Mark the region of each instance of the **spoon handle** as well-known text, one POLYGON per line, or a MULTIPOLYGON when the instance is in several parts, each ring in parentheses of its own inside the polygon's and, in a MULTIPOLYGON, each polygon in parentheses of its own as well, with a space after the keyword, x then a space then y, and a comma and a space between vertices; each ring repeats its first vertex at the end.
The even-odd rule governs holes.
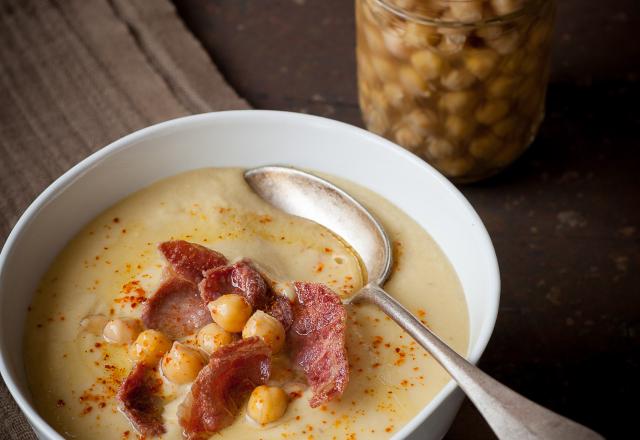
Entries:
POLYGON ((377 285, 369 284, 353 299, 357 302, 368 302, 376 305, 406 331, 436 359, 459 385, 476 407, 500 439, 515 439, 588 440, 604 439, 600 435, 589 429, 551 411, 527 399, 495 380, 459 355, 427 328, 403 306, 377 285))

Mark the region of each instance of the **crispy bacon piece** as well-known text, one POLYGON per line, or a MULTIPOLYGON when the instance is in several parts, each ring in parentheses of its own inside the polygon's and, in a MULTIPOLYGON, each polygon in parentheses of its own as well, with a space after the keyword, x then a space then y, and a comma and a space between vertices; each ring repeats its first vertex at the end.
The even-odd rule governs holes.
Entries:
POLYGON ((225 294, 229 294, 233 293, 242 295, 251 306, 255 309, 264 310, 269 303, 270 297, 270 293, 264 280, 260 274, 246 261, 241 261, 232 265, 211 269, 204 272, 204 278, 199 285, 201 296, 206 303, 210 302, 225 294))
POLYGON ((204 279, 200 282, 199 287, 201 296, 206 303, 212 301, 225 294, 234 293, 242 295, 253 308, 265 311, 280 321, 287 331, 293 322, 293 313, 289 300, 270 289, 261 273, 256 270, 246 259, 233 265, 221 267, 209 270, 204 273, 204 279))
POLYGON ((340 299, 333 291, 323 284, 296 282, 294 286, 297 293, 297 300, 293 305, 293 323, 288 333, 293 362, 300 366, 305 373, 314 393, 309 402, 311 407, 316 407, 342 394, 348 384, 349 376, 349 369, 345 338, 346 322, 346 311, 340 299))
POLYGON ((193 243, 181 240, 174 240, 161 243, 159 249, 176 273, 196 284, 202 280, 204 271, 214 268, 226 265, 228 262, 224 255, 206 247, 193 243))
POLYGON ((294 320, 293 311, 291 303, 287 298, 274 292, 273 297, 271 304, 267 307, 266 312, 270 315, 279 320, 282 324, 285 330, 288 331, 292 324, 294 320))
POLYGON ((192 385, 189 393, 178 409, 178 419, 186 437, 190 440, 201 440, 208 439, 211 435, 232 424, 239 409, 247 395, 256 387, 266 383, 270 375, 271 363, 271 350, 259 337, 251 337, 228 345, 216 351, 211 355, 209 364, 202 369, 192 385))
POLYGON ((119 408, 126 416, 135 428, 141 435, 149 437, 159 436, 166 432, 163 422, 162 415, 163 409, 162 400, 158 393, 162 384, 161 378, 156 374, 152 368, 142 363, 137 363, 122 384, 117 394, 117 399, 119 408))
POLYGON ((186 279, 177 276, 173 276, 162 283, 155 293, 143 306, 142 320, 146 328, 160 330, 173 340, 191 334, 212 321, 209 311, 199 294, 196 284, 186 279))

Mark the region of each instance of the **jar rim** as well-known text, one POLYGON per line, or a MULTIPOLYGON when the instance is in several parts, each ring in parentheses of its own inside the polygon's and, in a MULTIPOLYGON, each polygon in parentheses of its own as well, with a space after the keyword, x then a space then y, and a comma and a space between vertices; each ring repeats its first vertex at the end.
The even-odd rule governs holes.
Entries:
MULTIPOLYGON (((441 27, 456 28, 474 28, 486 25, 497 25, 512 21, 540 8, 543 4, 553 0, 527 0, 522 8, 508 14, 498 16, 476 21, 462 21, 444 20, 432 18, 418 12, 412 12, 393 4, 388 0, 370 0, 376 3, 381 7, 394 14, 405 19, 422 24, 441 27)), ((453 0, 458 2, 467 0, 453 0)))

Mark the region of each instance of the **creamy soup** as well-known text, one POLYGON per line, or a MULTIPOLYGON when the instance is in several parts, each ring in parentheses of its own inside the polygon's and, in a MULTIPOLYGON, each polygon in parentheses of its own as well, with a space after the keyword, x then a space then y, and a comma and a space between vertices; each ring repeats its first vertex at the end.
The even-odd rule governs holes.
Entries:
MULTIPOLYGON (((42 280, 30 310, 26 328, 25 364, 34 401, 41 415, 65 437, 95 439, 135 438, 137 434, 123 414, 118 411, 115 393, 133 365, 125 345, 109 344, 102 337, 82 330, 79 324, 86 316, 100 314, 110 317, 140 317, 142 299, 151 295, 159 284, 165 263, 157 248, 158 243, 178 238, 207 246, 232 258, 249 257, 279 280, 301 280, 325 283, 343 297, 361 288, 364 276, 357 257, 327 230, 311 222, 282 213, 257 197, 244 182, 241 169, 200 169, 164 179, 120 201, 83 228, 54 261, 42 280)), ((314 409, 309 406, 310 389, 291 401, 282 419, 264 427, 250 421, 243 408, 233 424, 216 434, 215 438, 304 439, 344 438, 365 439, 388 438, 416 415, 450 379, 440 366, 391 320, 370 305, 347 306, 347 346, 350 368, 350 382, 342 397, 314 409)), ((394 243, 395 265, 386 289, 459 353, 466 353, 468 341, 468 317, 462 289, 454 270, 433 239, 415 222, 381 196, 345 180, 328 177, 357 198, 380 219, 394 243)), ((166 405, 163 413, 167 431, 163 438, 178 439, 183 436, 175 412, 189 386, 173 387, 173 399, 166 405)))

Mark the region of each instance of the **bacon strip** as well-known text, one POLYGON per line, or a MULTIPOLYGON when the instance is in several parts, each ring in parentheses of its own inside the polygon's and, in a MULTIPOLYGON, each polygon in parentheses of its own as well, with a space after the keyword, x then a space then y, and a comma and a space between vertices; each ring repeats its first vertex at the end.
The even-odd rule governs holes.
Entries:
POLYGON ((267 313, 280 321, 284 328, 287 332, 293 323, 294 319, 292 306, 290 301, 285 297, 274 292, 272 301, 269 305, 266 310, 267 313))
POLYGON ((293 305, 293 323, 288 333, 293 362, 300 366, 305 373, 314 393, 309 402, 311 407, 316 407, 336 397, 341 396, 349 381, 349 368, 346 347, 346 311, 340 299, 333 291, 323 284, 296 282, 294 286, 296 290, 298 299, 293 305))
POLYGON ((288 299, 274 292, 266 283, 261 273, 252 266, 248 260, 243 260, 233 265, 216 268, 204 272, 204 278, 198 285, 201 296, 206 303, 212 301, 225 294, 233 293, 242 295, 253 308, 265 311, 280 321, 287 331, 293 322, 293 315, 291 304, 288 299))
POLYGON ((266 307, 269 297, 266 283, 259 273, 254 269, 245 261, 241 261, 232 265, 211 269, 204 272, 204 279, 200 282, 199 287, 203 300, 207 303, 214 300, 223 295, 233 293, 242 295, 251 306, 255 309, 263 309, 266 307))
POLYGON ((162 404, 162 400, 158 394, 162 384, 162 381, 152 368, 142 363, 137 363, 122 384, 117 394, 118 406, 135 428, 141 435, 150 437, 159 436, 166 432, 163 422, 162 415, 163 409, 162 404))
POLYGON ((159 329, 174 339, 190 335, 212 320, 205 305, 222 295, 232 293, 241 294, 253 308, 265 311, 281 321, 286 331, 291 325, 293 318, 290 301, 276 294, 270 289, 260 273, 247 261, 241 261, 232 265, 227 265, 227 259, 220 253, 196 244, 180 240, 162 242, 158 247, 172 267, 171 276, 146 303, 143 312, 142 318, 147 328, 159 329), (195 282, 200 293, 200 298, 194 290, 195 282))
POLYGON ((184 278, 173 276, 162 284, 151 298, 144 303, 142 315, 142 320, 147 328, 159 330, 172 339, 177 339, 191 334, 212 321, 209 311, 199 294, 196 284, 184 278))
POLYGON ((258 337, 251 337, 228 345, 216 351, 211 355, 209 364, 202 369, 192 385, 189 393, 178 409, 178 419, 188 440, 207 440, 211 435, 232 424, 245 398, 256 387, 266 383, 270 375, 271 363, 271 352, 268 346, 258 337))
POLYGON ((196 284, 202 280, 204 271, 214 268, 226 265, 228 262, 224 255, 206 247, 193 243, 181 240, 174 240, 161 243, 159 249, 176 273, 196 284))

